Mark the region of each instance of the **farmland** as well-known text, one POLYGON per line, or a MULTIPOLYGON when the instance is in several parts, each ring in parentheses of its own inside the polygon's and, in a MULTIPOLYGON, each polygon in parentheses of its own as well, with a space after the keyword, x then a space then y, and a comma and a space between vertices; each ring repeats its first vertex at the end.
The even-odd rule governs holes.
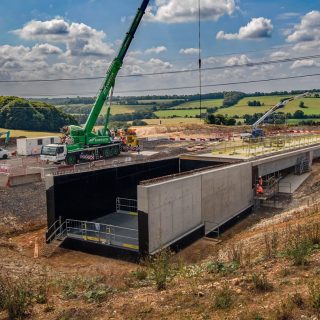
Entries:
MULTIPOLYGON (((194 117, 199 116, 200 112, 200 109, 181 109, 177 110, 163 110, 155 112, 156 116, 160 118, 165 118, 174 116, 179 117, 194 117)), ((205 107, 202 111, 204 114, 206 111, 205 107)))
MULTIPOLYGON (((284 96, 264 96, 260 97, 247 97, 241 100, 234 106, 217 111, 217 112, 231 116, 236 116, 234 115, 242 116, 245 114, 263 113, 270 109, 274 105, 278 103, 282 98, 287 98, 284 96), (257 107, 248 106, 248 101, 252 101, 254 100, 259 101, 265 106, 257 107)), ((286 113, 293 113, 298 110, 302 110, 306 115, 316 114, 320 114, 320 98, 301 98, 288 103, 285 108, 278 110, 286 113), (301 101, 304 101, 306 108, 300 108, 299 105, 301 101)))
MULTIPOLYGON (((28 131, 30 130, 18 130, 10 129, 10 135, 12 138, 23 137, 31 138, 34 137, 41 137, 50 136, 59 135, 59 133, 50 132, 28 131)), ((0 132, 5 132, 9 130, 7 129, 0 128, 0 132)))
MULTIPOLYGON (((202 103, 202 107, 207 108, 218 107, 222 106, 223 102, 223 99, 209 99, 207 100, 203 100, 202 103)), ((195 100, 197 101, 192 101, 183 103, 173 108, 176 108, 174 109, 187 108, 192 108, 199 107, 200 103, 199 100, 195 100)))

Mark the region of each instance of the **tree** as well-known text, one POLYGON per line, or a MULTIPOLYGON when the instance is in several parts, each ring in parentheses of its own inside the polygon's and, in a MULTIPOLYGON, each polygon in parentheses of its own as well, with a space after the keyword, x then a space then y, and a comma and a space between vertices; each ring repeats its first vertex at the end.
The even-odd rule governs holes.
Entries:
POLYGON ((302 108, 307 108, 302 100, 299 104, 299 107, 302 108))
POLYGON ((298 110, 294 112, 293 117, 295 119, 303 119, 305 116, 303 111, 299 110, 298 110))

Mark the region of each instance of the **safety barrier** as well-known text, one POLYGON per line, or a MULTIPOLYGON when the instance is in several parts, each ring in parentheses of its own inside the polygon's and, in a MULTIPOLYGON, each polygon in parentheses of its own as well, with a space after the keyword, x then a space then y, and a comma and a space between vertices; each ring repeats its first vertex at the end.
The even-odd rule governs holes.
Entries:
POLYGON ((116 208, 117 212, 121 211, 125 211, 130 213, 134 213, 137 212, 137 200, 117 197, 116 200, 116 208))
POLYGON ((65 223, 66 229, 66 237, 71 238, 78 239, 112 246, 121 247, 128 249, 134 250, 138 250, 138 230, 129 228, 100 223, 94 222, 83 221, 70 219, 66 219, 65 223))

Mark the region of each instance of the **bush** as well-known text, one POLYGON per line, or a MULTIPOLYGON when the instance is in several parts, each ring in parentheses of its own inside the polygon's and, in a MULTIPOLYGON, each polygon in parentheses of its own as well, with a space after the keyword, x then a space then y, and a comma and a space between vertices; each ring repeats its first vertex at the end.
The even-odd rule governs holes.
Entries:
POLYGON ((232 306, 233 302, 233 300, 232 291, 226 286, 223 287, 223 288, 218 291, 217 292, 214 299, 214 307, 217 309, 228 309, 232 306))
POLYGON ((274 288, 273 287, 272 283, 270 283, 265 274, 253 274, 252 277, 252 281, 254 285, 255 289, 261 292, 265 292, 270 291, 274 288))
POLYGON ((142 281, 146 279, 148 275, 147 271, 145 269, 139 268, 137 270, 133 272, 133 274, 136 278, 137 280, 142 281))
POLYGON ((142 120, 135 120, 132 122, 132 126, 144 126, 148 125, 148 123, 142 120))
POLYGON ((160 251, 160 252, 156 254, 150 259, 148 264, 151 270, 158 290, 164 290, 166 289, 168 280, 171 273, 171 269, 170 258, 172 255, 171 251, 167 249, 165 249, 160 251))
POLYGON ((294 265, 299 266, 303 266, 307 264, 307 257, 310 253, 312 249, 311 242, 307 239, 300 238, 296 238, 291 241, 287 248, 286 252, 289 257, 293 260, 294 265))
POLYGON ((32 305, 33 294, 32 289, 30 282, 23 279, 13 279, 9 277, 0 276, 0 305, 1 309, 7 311, 9 320, 21 319, 25 318, 30 314, 30 310, 32 305))
POLYGON ((279 242, 279 236, 277 232, 273 232, 270 234, 265 234, 264 238, 265 242, 265 248, 266 252, 265 254, 266 258, 271 259, 275 257, 276 256, 279 242))
POLYGON ((318 311, 320 311, 320 281, 318 280, 319 281, 314 281, 309 284, 309 294, 312 306, 318 311))

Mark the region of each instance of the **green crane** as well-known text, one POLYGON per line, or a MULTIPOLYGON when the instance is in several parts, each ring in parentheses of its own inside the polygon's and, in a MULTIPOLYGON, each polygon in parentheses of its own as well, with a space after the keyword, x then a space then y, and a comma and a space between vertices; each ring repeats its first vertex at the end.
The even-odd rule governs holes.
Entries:
POLYGON ((112 62, 107 71, 106 75, 88 119, 83 127, 71 125, 62 129, 66 135, 66 146, 63 150, 57 146, 53 145, 49 145, 44 147, 41 154, 41 159, 48 161, 57 162, 64 161, 68 164, 74 164, 82 158, 93 160, 119 155, 122 142, 113 140, 109 132, 108 127, 110 111, 110 104, 107 111, 104 131, 93 132, 94 126, 106 100, 112 94, 117 75, 123 64, 124 59, 147 7, 150 0, 143 0, 141 5, 128 31, 116 57, 112 62))

